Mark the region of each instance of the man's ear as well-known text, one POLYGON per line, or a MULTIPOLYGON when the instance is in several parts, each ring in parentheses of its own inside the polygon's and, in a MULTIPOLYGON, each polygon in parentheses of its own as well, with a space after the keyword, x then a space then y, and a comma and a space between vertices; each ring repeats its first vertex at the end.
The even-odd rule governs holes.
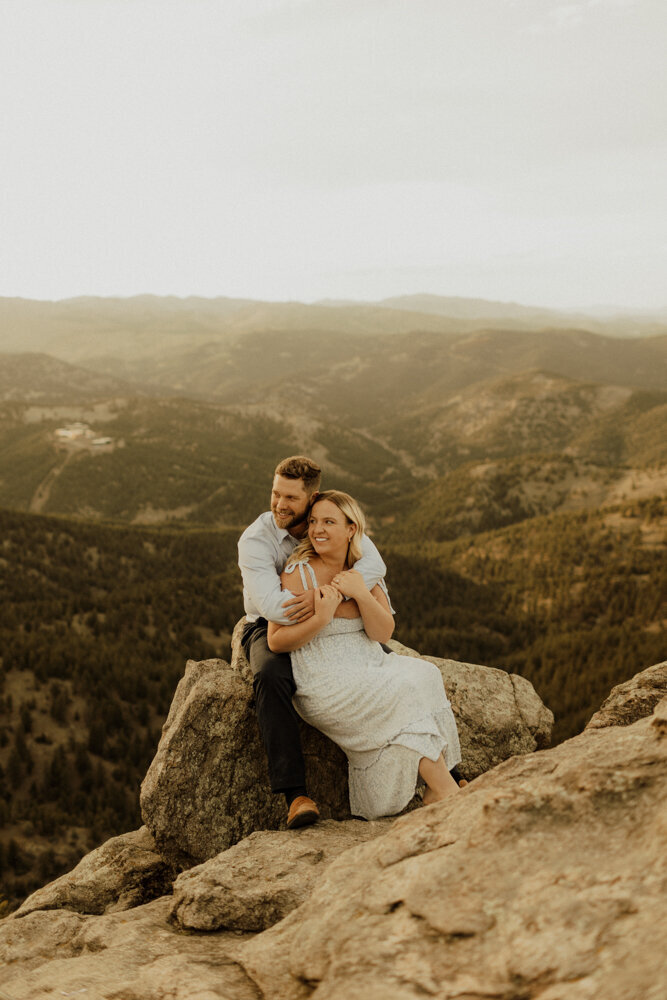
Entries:
POLYGON ((319 491, 315 490, 312 494, 309 501, 309 510, 313 505, 319 495, 319 491))

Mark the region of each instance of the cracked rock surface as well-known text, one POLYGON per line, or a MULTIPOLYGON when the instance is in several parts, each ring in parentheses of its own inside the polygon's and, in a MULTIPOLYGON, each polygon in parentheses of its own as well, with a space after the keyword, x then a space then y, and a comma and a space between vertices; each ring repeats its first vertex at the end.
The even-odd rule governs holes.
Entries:
POLYGON ((304 828, 295 835, 277 835, 273 831, 257 832, 205 863, 181 874, 174 883, 171 916, 182 928, 208 931, 221 929, 251 931, 261 931, 276 923, 308 898, 314 885, 331 862, 344 851, 378 836, 387 830, 392 820, 368 822, 353 820, 338 822, 326 820, 313 826, 304 828))

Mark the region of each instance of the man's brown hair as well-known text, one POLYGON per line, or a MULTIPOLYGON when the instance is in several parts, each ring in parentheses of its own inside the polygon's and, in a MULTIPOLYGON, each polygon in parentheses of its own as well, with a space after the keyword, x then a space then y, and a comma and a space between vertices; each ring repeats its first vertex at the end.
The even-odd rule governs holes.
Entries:
POLYGON ((279 475, 289 479, 299 479, 303 481, 305 491, 309 495, 319 489, 321 478, 321 468, 313 461, 305 456, 297 455, 283 459, 275 469, 274 475, 279 475))

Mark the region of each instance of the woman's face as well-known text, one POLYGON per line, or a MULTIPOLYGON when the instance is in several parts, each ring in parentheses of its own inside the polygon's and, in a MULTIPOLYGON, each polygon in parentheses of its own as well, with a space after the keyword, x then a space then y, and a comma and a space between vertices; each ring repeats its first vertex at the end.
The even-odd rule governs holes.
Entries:
POLYGON ((341 552, 346 553, 349 542, 355 531, 355 525, 349 522, 344 514, 331 500, 316 501, 310 512, 308 533, 312 544, 318 554, 336 553, 341 552))

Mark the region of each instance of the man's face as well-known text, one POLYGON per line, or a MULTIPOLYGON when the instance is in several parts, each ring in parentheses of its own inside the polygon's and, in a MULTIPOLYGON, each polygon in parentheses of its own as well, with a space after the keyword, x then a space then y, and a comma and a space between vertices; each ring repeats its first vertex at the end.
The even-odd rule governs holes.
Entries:
POLYGON ((307 493, 304 486, 303 480, 287 478, 277 474, 274 478, 271 496, 271 511, 278 527, 289 531, 294 534, 298 532, 293 531, 305 525, 312 498, 307 493))

